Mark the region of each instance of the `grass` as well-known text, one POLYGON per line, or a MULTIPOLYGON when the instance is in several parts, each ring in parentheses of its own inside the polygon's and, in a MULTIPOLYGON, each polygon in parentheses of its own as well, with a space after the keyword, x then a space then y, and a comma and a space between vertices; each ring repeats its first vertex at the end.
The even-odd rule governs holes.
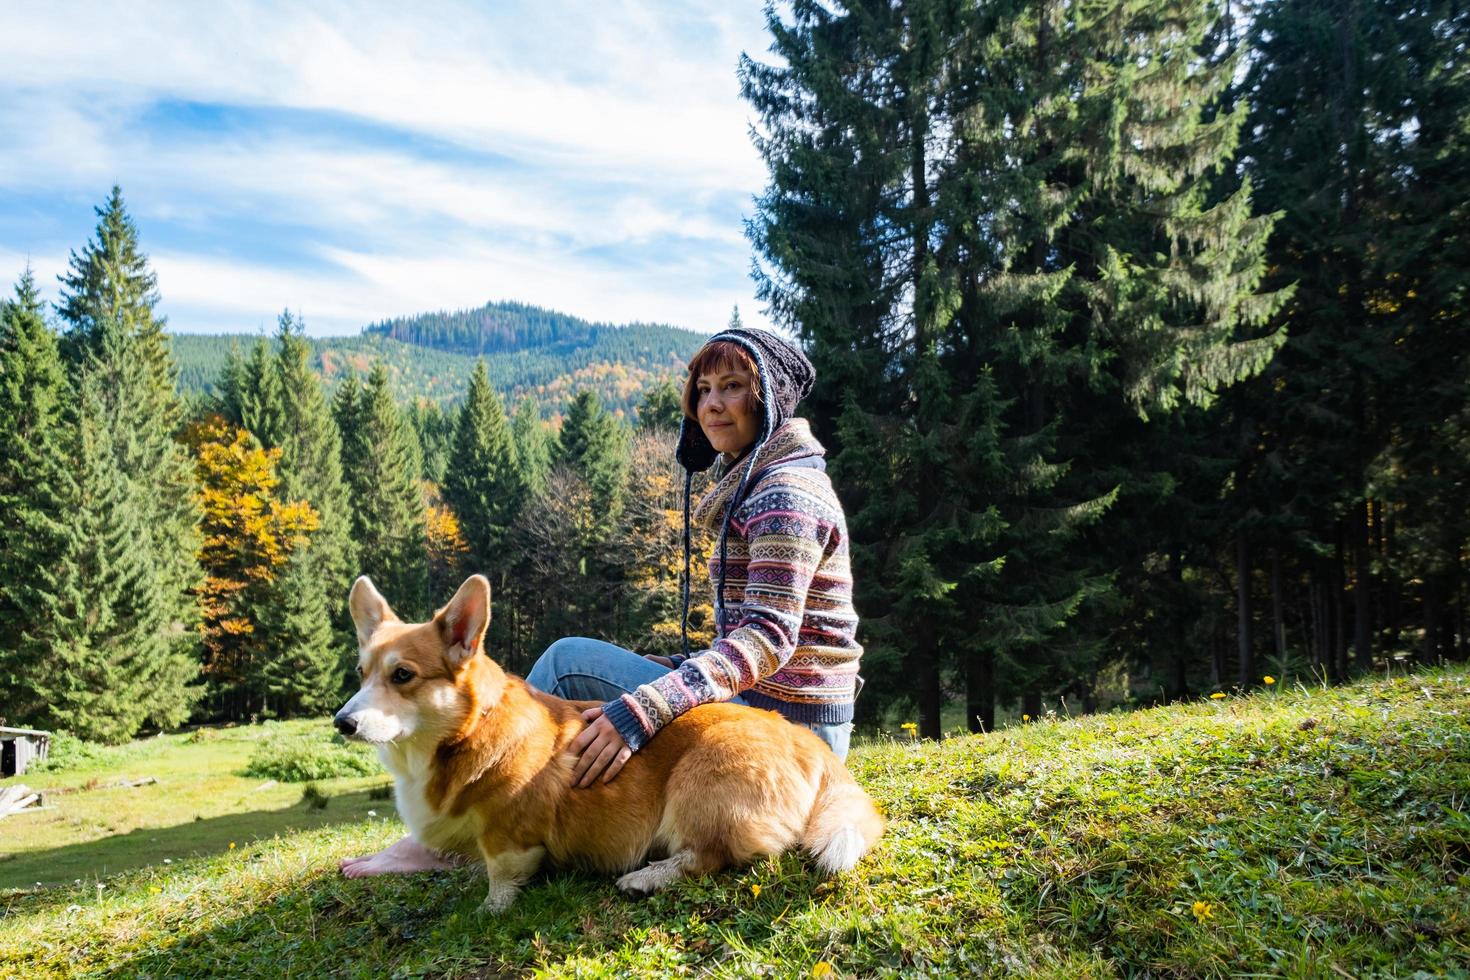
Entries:
MULTIPOLYGON (((555 872, 539 876, 506 914, 480 914, 483 885, 475 868, 411 877, 343 880, 333 870, 338 857, 384 845, 402 833, 396 820, 327 807, 323 825, 300 825, 198 857, 0 898, 0 975, 461 976, 799 976, 1149 975, 1470 976, 1470 672, 1457 668, 1330 689, 1287 689, 1137 712, 1041 723, 933 744, 882 741, 861 746, 850 763, 891 819, 877 852, 847 875, 823 881, 799 855, 688 881, 644 902, 622 898, 607 877, 555 872)), ((165 772, 173 747, 147 763, 165 772)), ((318 812, 295 802, 296 819, 318 812)))
MULTIPOLYGON (((336 823, 361 822, 369 809, 391 815, 391 801, 369 799, 369 790, 389 782, 385 774, 318 781, 317 788, 333 798, 323 810, 301 805, 304 787, 246 775, 248 764, 265 746, 289 745, 299 757, 302 745, 315 741, 332 757, 349 749, 333 747, 331 726, 323 720, 211 729, 165 735, 114 748, 79 746, 63 740, 46 769, 26 773, 18 781, 43 792, 47 809, 13 815, 0 822, 0 890, 45 887, 96 879, 120 871, 154 865, 168 867, 274 836, 336 823), (151 778, 158 782, 134 787, 116 784, 151 778)), ((378 767, 370 751, 359 749, 357 753, 378 767)))

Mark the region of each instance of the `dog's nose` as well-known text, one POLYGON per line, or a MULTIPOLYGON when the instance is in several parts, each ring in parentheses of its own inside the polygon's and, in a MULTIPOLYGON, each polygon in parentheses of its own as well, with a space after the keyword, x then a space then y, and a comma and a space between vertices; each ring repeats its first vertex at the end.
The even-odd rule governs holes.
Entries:
POLYGON ((346 716, 339 714, 334 717, 334 724, 337 730, 344 736, 350 736, 354 735, 357 729, 357 722, 350 716, 346 716))

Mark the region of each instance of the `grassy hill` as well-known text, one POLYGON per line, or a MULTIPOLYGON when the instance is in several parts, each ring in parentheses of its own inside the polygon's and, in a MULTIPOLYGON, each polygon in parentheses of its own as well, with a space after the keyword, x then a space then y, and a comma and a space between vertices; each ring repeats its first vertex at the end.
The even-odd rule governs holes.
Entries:
MULTIPOLYGON (((484 357, 492 386, 513 405, 525 394, 535 398, 549 417, 563 410, 578 386, 594 385, 607 406, 626 414, 640 402, 644 388, 664 378, 677 378, 706 335, 673 327, 647 324, 607 325, 514 304, 491 304, 479 310, 455 314, 430 314, 369 327, 359 337, 313 338, 314 364, 332 392, 349 369, 364 377, 377 359, 385 362, 399 400, 429 399, 447 406, 462 398, 476 359, 484 357), (528 309, 556 326, 554 333, 537 319, 528 319, 528 309)), ((183 392, 212 394, 232 344, 247 353, 258 335, 210 335, 176 334, 170 336, 183 392)))
MULTIPOLYGON (((878 738, 861 744, 850 764, 890 817, 890 829, 874 855, 840 879, 822 880, 795 856, 690 881, 643 902, 623 898, 605 877, 559 872, 538 877, 508 912, 490 918, 475 911, 484 889, 474 868, 416 877, 345 881, 334 870, 336 858, 385 845, 402 832, 395 819, 365 815, 349 786, 322 811, 341 820, 211 849, 100 880, 10 893, 0 923, 0 975, 460 976, 569 975, 967 976, 1001 974, 1089 977, 1128 975, 1465 976, 1470 957, 1470 671, 1457 668, 1327 689, 1298 687, 1124 714, 1046 720, 987 736, 954 738, 937 745, 878 738)), ((35 815, 0 824, 2 839, 35 815)))

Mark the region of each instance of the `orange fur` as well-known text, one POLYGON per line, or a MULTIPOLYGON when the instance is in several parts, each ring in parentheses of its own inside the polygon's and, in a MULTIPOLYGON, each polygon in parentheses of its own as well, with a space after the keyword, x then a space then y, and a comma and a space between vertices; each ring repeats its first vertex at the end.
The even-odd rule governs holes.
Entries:
POLYGON ((359 664, 364 687, 338 718, 354 709, 364 726, 357 736, 380 744, 380 754, 397 779, 398 807, 416 840, 439 850, 476 854, 485 861, 490 880, 489 906, 502 909, 541 860, 625 874, 618 884, 629 892, 650 892, 686 873, 702 873, 801 846, 829 873, 849 867, 873 846, 885 827, 872 801, 819 737, 771 712, 725 703, 700 706, 675 719, 630 760, 612 782, 574 789, 569 745, 585 727, 579 713, 592 704, 571 702, 537 691, 500 668, 481 649, 489 617, 489 585, 476 575, 427 624, 401 624, 365 578, 355 584, 350 602, 362 643, 359 664), (669 858, 643 865, 658 854, 669 858))

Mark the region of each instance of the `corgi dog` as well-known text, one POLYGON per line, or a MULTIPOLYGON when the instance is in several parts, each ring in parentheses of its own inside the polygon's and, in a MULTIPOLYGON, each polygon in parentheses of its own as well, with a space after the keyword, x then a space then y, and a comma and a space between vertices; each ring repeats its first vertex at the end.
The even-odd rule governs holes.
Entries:
POLYGON ((686 875, 697 875, 801 846, 828 875, 852 868, 875 844, 886 826, 874 804, 820 737, 772 712, 718 702, 697 707, 674 719, 629 760, 615 779, 575 789, 570 745, 585 726, 580 712, 596 703, 567 701, 536 690, 498 666, 482 649, 492 601, 489 582, 476 574, 425 624, 402 623, 366 576, 355 581, 348 600, 360 644, 360 689, 334 718, 344 736, 377 746, 381 760, 395 778, 396 807, 415 841, 437 851, 483 859, 489 882, 486 909, 508 908, 527 879, 545 862, 622 874, 616 884, 628 894, 650 894, 686 875))

